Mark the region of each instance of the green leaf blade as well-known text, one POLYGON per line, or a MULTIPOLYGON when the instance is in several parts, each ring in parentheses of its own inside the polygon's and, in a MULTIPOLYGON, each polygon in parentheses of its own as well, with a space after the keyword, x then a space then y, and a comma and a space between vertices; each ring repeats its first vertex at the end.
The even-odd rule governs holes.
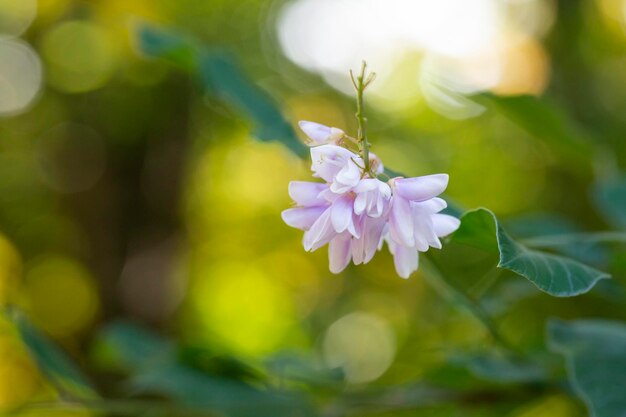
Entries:
POLYGON ((541 290, 555 297, 567 297, 579 295, 588 292, 599 280, 610 278, 610 275, 595 269, 575 260, 561 256, 530 249, 512 239, 504 230, 493 213, 486 209, 480 208, 465 213, 461 218, 461 226, 452 236, 451 241, 478 248, 488 252, 494 252, 499 253, 499 261, 497 266, 514 272, 526 278, 541 290))
POLYGON ((626 417, 626 323, 598 320, 583 320, 568 322, 557 320, 551 320, 547 327, 549 349, 564 356, 566 360, 568 377, 576 393, 585 402, 593 417, 626 417))
POLYGON ((68 356, 42 333, 31 324, 23 313, 14 308, 6 309, 7 316, 15 326, 27 349, 37 364, 40 371, 45 375, 60 394, 72 399, 93 400, 99 398, 96 390, 68 356))

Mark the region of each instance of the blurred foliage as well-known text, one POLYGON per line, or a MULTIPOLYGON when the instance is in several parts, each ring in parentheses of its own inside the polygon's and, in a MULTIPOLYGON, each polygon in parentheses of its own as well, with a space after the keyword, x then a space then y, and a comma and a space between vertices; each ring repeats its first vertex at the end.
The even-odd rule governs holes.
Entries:
POLYGON ((328 73, 304 70, 286 58, 275 30, 288 2, 159 0, 5 0, 0 5, 0 97, 0 298, 6 307, 0 323, 0 410, 18 416, 207 416, 529 416, 622 416, 625 409, 624 323, 625 305, 626 122, 620 111, 626 101, 626 25, 622 0, 600 0, 505 2, 507 30, 553 18, 542 34, 498 47, 511 58, 502 83, 486 92, 460 94, 416 80, 431 62, 423 51, 409 50, 379 68, 378 88, 365 97, 370 141, 388 168, 411 176, 448 171, 451 179, 447 195, 455 215, 471 207, 490 207, 466 212, 461 229, 444 243, 444 249, 421 257, 420 271, 407 281, 396 278, 390 257, 384 250, 370 263, 331 277, 325 252, 303 253, 299 233, 284 226, 278 212, 289 205, 287 182, 308 177, 307 150, 295 129, 297 119, 313 120, 354 132, 353 99, 339 92, 328 73), (456 109, 432 101, 433 90, 456 109), (521 13, 525 6, 541 11, 539 15, 521 13), (472 117, 461 119, 465 105, 472 117))

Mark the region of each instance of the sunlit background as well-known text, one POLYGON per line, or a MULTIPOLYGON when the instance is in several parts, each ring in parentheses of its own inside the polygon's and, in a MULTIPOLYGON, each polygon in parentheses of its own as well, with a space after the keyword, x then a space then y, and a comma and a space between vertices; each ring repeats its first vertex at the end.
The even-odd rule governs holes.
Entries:
MULTIPOLYGON (((447 171, 451 178, 447 196, 463 207, 487 206, 512 224, 523 216, 556 216, 586 231, 607 228, 592 208, 590 193, 595 182, 616 174, 626 161, 624 105, 626 101, 626 2, 619 0, 558 1, 542 0, 325 0, 260 1, 132 0, 0 0, 0 298, 25 310, 31 319, 87 369, 99 369, 96 337, 102 327, 116 319, 130 320, 194 347, 259 364, 286 353, 306 356, 322 367, 341 368, 349 385, 405 383, 429 375, 454 351, 485 344, 485 329, 466 312, 455 308, 427 283, 421 271, 405 281, 396 277, 386 248, 368 266, 350 267, 338 277, 328 273, 326 249, 310 254, 302 250, 301 233, 282 224, 279 211, 290 206, 287 182, 310 177, 307 164, 276 142, 256 142, 247 120, 225 103, 207 96, 198 82, 176 66, 140 53, 134 31, 142 23, 175 30, 211 48, 227 50, 238 58, 244 72, 276 101, 293 127, 301 118, 355 131, 354 106, 348 72, 365 60, 378 77, 366 96, 370 141, 387 166, 414 176, 447 171), (571 114, 580 137, 591 146, 576 148, 557 137, 541 137, 541 117, 532 132, 484 97, 522 95, 542 97, 571 114)), ((552 303, 518 283, 508 309, 501 317, 502 329, 514 342, 532 347, 543 345, 543 320, 549 315, 574 316, 581 311, 612 311, 592 296, 552 303)), ((0 408, 57 396, 54 390, 38 372, 8 322, 0 320, 0 408)), ((584 406, 557 393, 496 414, 516 417, 584 415, 584 406)), ((32 410, 19 415, 91 415, 77 410, 32 410)), ((115 378, 93 378, 106 390, 115 378)), ((625 270, 624 260, 614 268, 625 270)))

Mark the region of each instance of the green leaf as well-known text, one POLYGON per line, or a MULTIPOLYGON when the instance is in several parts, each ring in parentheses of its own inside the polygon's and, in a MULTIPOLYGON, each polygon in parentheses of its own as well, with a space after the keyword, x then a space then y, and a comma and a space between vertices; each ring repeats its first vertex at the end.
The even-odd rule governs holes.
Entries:
POLYGON ((597 183, 593 191, 593 199, 598 209, 611 224, 621 229, 626 229, 626 175, 597 183))
POLYGON ((131 386, 144 392, 165 394, 186 405, 195 408, 214 410, 232 417, 284 417, 299 416, 305 417, 313 415, 312 406, 304 396, 290 392, 267 389, 261 390, 239 381, 210 376, 188 367, 176 364, 172 364, 165 366, 159 366, 144 370, 131 379, 131 386))
POLYGON ((29 352, 36 362, 40 370, 59 391, 61 395, 66 396, 70 399, 92 400, 98 398, 96 390, 69 357, 43 334, 30 323, 24 314, 14 308, 6 309, 7 316, 16 327, 29 352))
POLYGON ((516 357, 495 351, 459 356, 452 359, 464 365, 477 377, 487 380, 502 383, 519 383, 538 382, 546 380, 550 372, 543 363, 534 362, 524 358, 516 357))
POLYGON ((188 350, 180 349, 172 342, 146 329, 127 322, 114 323, 103 330, 97 341, 95 350, 101 360, 110 361, 107 365, 117 367, 127 371, 130 375, 129 385, 135 390, 144 393, 165 395, 195 409, 216 411, 223 415, 238 417, 276 417, 296 415, 303 416, 311 415, 311 406, 306 398, 291 392, 257 388, 236 378, 257 379, 241 373, 243 364, 232 362, 225 365, 237 367, 235 374, 228 369, 213 366, 215 361, 209 367, 197 350, 193 354, 188 350))
POLYGON ((242 114, 252 123, 254 134, 259 140, 266 141, 276 140, 282 143, 300 158, 308 155, 308 149, 297 137, 291 125, 283 116, 275 101, 244 73, 233 56, 223 51, 210 50, 201 46, 198 42, 184 37, 178 34, 149 26, 143 25, 136 30, 137 43, 141 52, 149 56, 167 59, 184 68, 200 81, 206 93, 229 105, 242 114))
POLYGON ((573 296, 587 292, 601 279, 610 278, 607 274, 574 260, 561 256, 530 249, 512 239, 503 229, 492 212, 483 208, 467 212, 461 217, 461 227, 451 236, 451 241, 457 243, 478 248, 485 251, 499 254, 498 267, 512 271, 525 277, 541 290, 551 295, 561 297, 573 296))
POLYGON ((176 359, 176 349, 172 343, 141 327, 129 322, 115 322, 103 329, 96 340, 94 347, 95 356, 100 363, 104 363, 109 367, 130 371, 134 371, 152 366, 157 363, 167 363, 176 359))
POLYGON ((553 320, 548 323, 548 343, 551 350, 563 355, 566 360, 568 377, 575 391, 585 403, 594 417, 626 417, 626 323, 598 320, 583 320, 568 322, 553 320))
POLYGON ((197 51, 191 40, 187 39, 176 33, 166 32, 147 25, 140 25, 136 30, 136 37, 139 50, 144 54, 151 57, 158 57, 165 58, 171 62, 176 64, 189 71, 195 70, 197 63, 197 51))

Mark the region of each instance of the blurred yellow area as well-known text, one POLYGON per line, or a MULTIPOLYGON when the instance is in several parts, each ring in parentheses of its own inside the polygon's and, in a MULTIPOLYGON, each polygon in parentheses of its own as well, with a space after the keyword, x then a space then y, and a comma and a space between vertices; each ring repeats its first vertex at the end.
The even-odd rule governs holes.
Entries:
POLYGON ((508 415, 508 417, 583 417, 587 415, 581 408, 574 405, 569 398, 561 395, 552 395, 525 406, 518 410, 508 415))
POLYGON ((16 293, 22 272, 22 262, 19 254, 14 246, 4 236, 0 235, 0 303, 6 303, 11 301, 15 301, 16 293))
POLYGON ((94 279, 89 270, 71 258, 53 255, 35 260, 27 266, 24 282, 24 295, 28 308, 32 313, 33 320, 42 328, 54 337, 61 338, 72 336, 92 325, 97 316, 99 309, 99 299, 94 279))
POLYGON ((292 300, 285 288, 271 276, 267 275, 262 269, 239 263, 218 263, 208 270, 204 276, 198 277, 196 284, 191 288, 192 297, 198 317, 205 327, 201 333, 215 336, 217 342, 223 345, 234 353, 249 356, 261 356, 272 352, 286 344, 287 334, 296 331, 296 323, 295 308, 292 300))
POLYGON ((12 329, 5 319, 1 317, 0 322, 0 356, 2 359, 0 362, 0 410, 19 405, 35 396, 41 389, 42 382, 35 364, 25 350, 12 329))

